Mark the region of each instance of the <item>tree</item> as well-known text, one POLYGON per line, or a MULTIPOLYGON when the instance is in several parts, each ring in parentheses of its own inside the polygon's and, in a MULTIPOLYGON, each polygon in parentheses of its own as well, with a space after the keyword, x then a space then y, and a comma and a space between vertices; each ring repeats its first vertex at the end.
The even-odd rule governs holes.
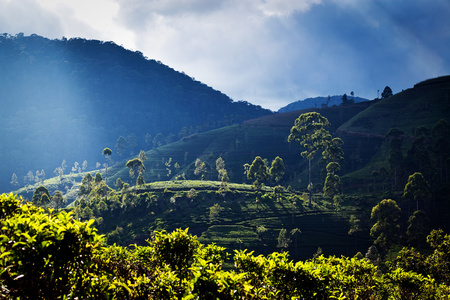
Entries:
POLYGON ((333 138, 330 143, 327 143, 327 145, 325 149, 322 153, 323 159, 327 161, 328 162, 336 162, 336 163, 344 159, 344 153, 341 147, 344 143, 342 139, 338 138, 333 138))
POLYGON ((416 210, 409 218, 408 221, 408 225, 407 229, 406 234, 408 238, 408 243, 418 248, 423 248, 426 244, 426 238, 430 231, 430 224, 429 220, 424 212, 420 210, 416 210))
POLYGON ((282 249, 281 250, 283 253, 284 251, 284 249, 288 248, 290 243, 291 243, 291 239, 287 236, 287 232, 285 228, 281 229, 278 238, 278 242, 277 247, 282 249))
POLYGON ((404 189, 403 198, 405 199, 414 200, 416 203, 416 210, 419 210, 419 201, 421 200, 425 202, 429 199, 431 195, 430 192, 430 188, 428 183, 425 179, 421 173, 417 172, 412 175, 410 175, 404 189))
POLYGON ((125 152, 128 147, 128 143, 126 139, 122 136, 120 136, 117 140, 114 148, 119 155, 120 156, 122 157, 123 156, 125 152))
POLYGON ((219 157, 216 161, 216 169, 218 173, 218 179, 221 180, 222 180, 224 173, 226 173, 225 164, 225 162, 222 157, 219 157))
POLYGON ((138 176, 137 178, 136 185, 141 186, 141 185, 145 185, 145 180, 142 172, 140 171, 138 176))
POLYGON ((11 185, 16 186, 18 186, 19 185, 17 175, 14 173, 13 172, 11 179, 11 185))
POLYGON ((32 197, 32 203, 39 206, 45 206, 49 204, 50 203, 50 199, 51 197, 48 189, 44 186, 40 186, 35 189, 35 190, 32 197), (44 198, 42 198, 44 194, 45 195, 44 198))
POLYGON ((383 91, 381 95, 383 99, 386 98, 387 98, 393 95, 393 93, 390 87, 388 86, 386 86, 383 91))
POLYGON ((389 146, 388 161, 390 165, 393 176, 394 182, 393 180, 394 186, 397 186, 397 182, 399 170, 403 164, 403 160, 404 160, 402 152, 402 140, 401 136, 405 133, 398 129, 394 128, 389 130, 385 137, 389 140, 389 146))
POLYGON ((220 212, 224 210, 224 208, 222 207, 217 203, 216 202, 213 206, 209 207, 209 219, 212 223, 213 222, 217 221, 218 215, 219 217, 220 212))
POLYGON ((247 174, 247 178, 250 179, 255 179, 254 185, 259 187, 260 182, 265 181, 267 180, 269 176, 267 166, 265 161, 259 156, 257 156, 252 163, 249 168, 247 174))
POLYGON ((145 162, 147 159, 145 151, 141 150, 139 153, 138 158, 143 162, 145 162))
POLYGON ((300 115, 295 121, 295 125, 291 129, 288 139, 289 142, 296 141, 300 142, 300 145, 304 147, 305 151, 301 152, 301 156, 308 159, 308 167, 309 175, 308 179, 309 201, 309 205, 311 205, 312 197, 311 163, 318 151, 326 147, 331 142, 331 136, 325 128, 330 126, 329 120, 316 112, 311 112, 300 115))
POLYGON ((159 133, 154 137, 153 142, 153 148, 157 148, 163 145, 164 139, 164 137, 162 133, 159 133))
POLYGON ((295 255, 297 255, 298 238, 298 234, 302 233, 300 229, 299 228, 295 228, 291 230, 290 233, 292 235, 295 237, 295 255))
POLYGON ((348 98, 347 94, 344 94, 341 99, 342 101, 341 105, 344 106, 349 105, 354 103, 354 100, 352 99, 348 99, 348 98))
POLYGON ((443 180, 444 176, 444 169, 445 161, 450 158, 449 154, 450 152, 450 124, 445 120, 441 118, 432 128, 431 133, 434 140, 433 149, 433 153, 437 156, 437 160, 439 165, 438 167, 441 181, 443 180))
POLYGON ((325 197, 329 197, 333 202, 333 200, 339 191, 341 184, 340 178, 338 175, 334 174, 335 171, 339 169, 335 165, 339 166, 339 164, 335 163, 332 162, 327 165, 327 176, 324 183, 323 192, 325 197))
POLYGON ((382 248, 386 250, 390 248, 391 245, 398 241, 399 235, 399 226, 398 222, 400 215, 401 210, 395 201, 391 199, 384 199, 377 205, 373 208, 371 214, 371 218, 375 223, 370 230, 370 235, 376 239, 374 243, 382 248))
POLYGON ((135 134, 133 133, 131 133, 127 138, 128 143, 128 147, 130 150, 130 155, 132 155, 134 154, 134 150, 138 144, 137 142, 137 138, 135 134))
POLYGON ((115 185, 118 191, 122 190, 124 185, 124 182, 120 179, 122 178, 117 178, 116 183, 115 185))
POLYGON ((82 170, 86 170, 88 165, 88 164, 87 160, 84 160, 82 164, 82 170))
POLYGON ((142 161, 138 158, 135 158, 130 160, 126 163, 126 167, 130 169, 129 172, 131 178, 134 178, 137 171, 145 171, 145 167, 142 161))
POLYGON ((285 173, 285 166, 283 160, 278 155, 272 162, 269 172, 270 176, 274 179, 277 184, 278 184, 281 180, 285 173))
POLYGON ((54 196, 53 196, 51 201, 55 209, 59 209, 63 208, 66 202, 66 200, 64 199, 61 191, 55 191, 55 192, 54 196))
POLYGON ((94 179, 95 184, 98 184, 103 181, 103 179, 100 172, 97 172, 94 179))
POLYGON ((150 147, 152 143, 152 135, 148 133, 147 133, 145 137, 145 143, 147 147, 148 150, 150 150, 150 147))
POLYGON ((197 158, 195 162, 195 167, 194 174, 197 176, 201 175, 201 180, 204 180, 207 173, 207 167, 206 163, 201 161, 200 158, 197 158))
POLYGON ((106 161, 105 168, 106 168, 105 173, 105 181, 107 180, 108 170, 108 162, 110 158, 110 157, 112 154, 112 150, 109 148, 104 148, 102 152, 102 155, 105 156, 106 161))

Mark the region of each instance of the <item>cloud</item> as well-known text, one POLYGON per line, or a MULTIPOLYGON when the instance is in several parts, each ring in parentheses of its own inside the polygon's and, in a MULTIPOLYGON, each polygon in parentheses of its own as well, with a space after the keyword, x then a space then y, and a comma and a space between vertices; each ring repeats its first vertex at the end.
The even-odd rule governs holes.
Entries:
POLYGON ((0 0, 0 28, 10 33, 35 33, 52 38, 64 36, 111 40, 128 48, 141 51, 148 57, 156 59, 205 83, 229 95, 235 100, 245 100, 275 110, 293 101, 309 97, 348 93, 353 90, 357 96, 376 98, 377 90, 389 85, 395 93, 427 78, 449 74, 450 24, 447 20, 450 12, 450 2, 446 0, 401 0, 397 1, 385 0, 225 0, 221 1, 201 0, 83 0, 73 1, 49 0, 0 0))
POLYGON ((59 17, 55 14, 50 13, 41 7, 36 1, 30 0, 15 1, 7 0, 0 0, 0 28, 5 33, 16 34, 22 32, 28 34, 44 32, 55 34, 62 34, 62 24, 59 19, 59 17))

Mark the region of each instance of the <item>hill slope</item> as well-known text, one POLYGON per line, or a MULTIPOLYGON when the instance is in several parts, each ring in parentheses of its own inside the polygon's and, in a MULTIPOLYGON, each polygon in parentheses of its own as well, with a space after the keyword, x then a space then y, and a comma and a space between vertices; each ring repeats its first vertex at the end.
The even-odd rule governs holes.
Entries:
POLYGON ((421 125, 430 129, 435 123, 441 119, 445 119, 450 121, 450 76, 445 76, 417 84, 413 87, 387 98, 378 101, 365 110, 349 120, 339 128, 339 131, 369 134, 383 136, 392 128, 397 128, 403 131, 408 135, 414 135, 414 130, 421 125))
MULTIPOLYGON (((342 105, 342 99, 343 95, 336 95, 334 96, 322 97, 308 98, 303 100, 299 100, 289 104, 279 109, 278 112, 280 113, 299 110, 303 109, 318 108, 336 106, 342 105)), ((348 96, 348 100, 352 100, 355 103, 363 102, 368 101, 368 99, 357 97, 352 96, 348 96)))
POLYGON ((91 170, 101 158, 102 149, 106 147, 113 149, 119 137, 123 136, 127 142, 123 153, 124 157, 143 149, 151 149, 154 138, 156 144, 164 144, 196 132, 200 132, 272 113, 270 111, 243 101, 235 102, 227 96, 157 61, 148 59, 139 52, 130 51, 113 43, 77 38, 73 39, 51 40, 35 35, 27 36, 2 34, 0 39, 0 99, 2 106, 2 129, 0 133, 0 153, 2 157, 0 164, 0 191, 11 190, 10 182, 12 173, 16 173, 21 184, 25 175, 30 171, 34 174, 36 170, 44 169, 47 178, 53 176, 53 171, 65 159, 69 170, 77 161, 80 167, 85 159, 91 170))

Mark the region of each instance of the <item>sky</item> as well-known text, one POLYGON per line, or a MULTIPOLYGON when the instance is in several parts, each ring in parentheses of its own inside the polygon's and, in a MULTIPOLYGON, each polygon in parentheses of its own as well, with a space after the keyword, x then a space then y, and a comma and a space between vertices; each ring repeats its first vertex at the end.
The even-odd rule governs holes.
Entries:
POLYGON ((209 86, 226 94, 236 101, 243 100, 275 111, 292 102, 310 97, 349 94, 353 91, 356 96, 375 99, 387 85, 396 93, 409 88, 422 80, 450 74, 450 0, 158 0, 0 0, 0 33, 38 35, 53 39, 77 37, 114 42, 128 49, 142 52, 147 58, 157 60, 204 83, 209 86))

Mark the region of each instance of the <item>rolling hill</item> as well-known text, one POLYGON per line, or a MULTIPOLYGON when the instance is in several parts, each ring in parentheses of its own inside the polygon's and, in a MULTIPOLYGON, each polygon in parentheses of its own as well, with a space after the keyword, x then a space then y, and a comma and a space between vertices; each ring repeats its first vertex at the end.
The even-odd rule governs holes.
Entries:
POLYGON ((150 149, 154 143, 160 145, 172 142, 191 134, 242 122, 248 119, 270 114, 273 112, 243 101, 234 101, 222 93, 182 73, 176 71, 158 61, 146 58, 141 52, 128 50, 114 43, 79 38, 51 40, 35 35, 28 36, 1 34, 0 39, 0 99, 2 110, 2 128, 0 132, 0 191, 7 191, 14 187, 9 184, 14 172, 21 186, 24 182, 23 177, 44 170, 45 178, 51 178, 55 169, 65 160, 68 170, 77 163, 80 168, 85 160, 88 164, 87 170, 95 169, 97 162, 102 161, 102 149, 109 147, 114 150, 117 141, 122 135, 126 142, 123 154, 124 158, 143 149, 150 149))

